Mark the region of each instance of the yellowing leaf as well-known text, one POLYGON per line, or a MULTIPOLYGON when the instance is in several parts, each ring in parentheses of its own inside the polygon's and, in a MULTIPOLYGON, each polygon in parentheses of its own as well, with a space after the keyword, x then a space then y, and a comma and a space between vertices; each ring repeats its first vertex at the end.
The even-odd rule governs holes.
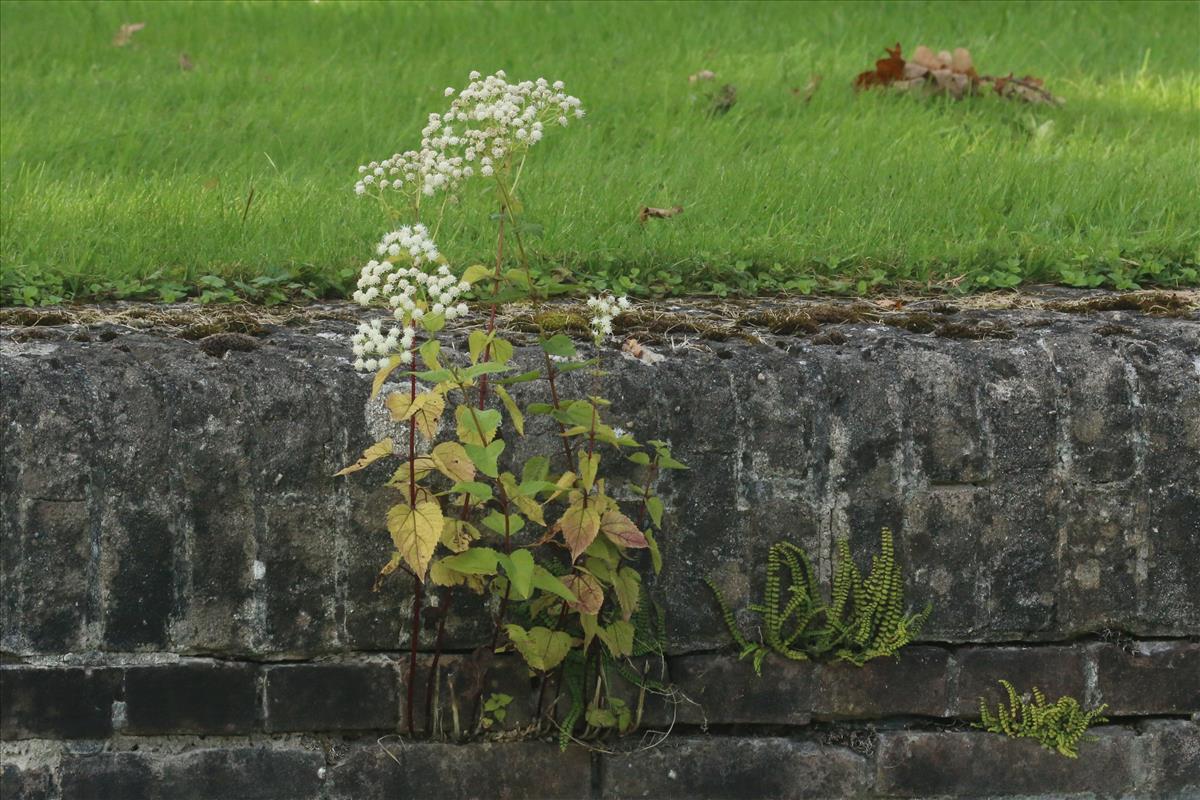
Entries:
POLYGON ((462 520, 446 518, 443 525, 441 543, 454 553, 461 553, 470 547, 471 543, 480 537, 479 531, 471 524, 462 520))
POLYGON ((609 540, 621 546, 631 548, 648 548, 648 543, 644 535, 633 522, 625 515, 615 510, 608 510, 603 516, 601 522, 601 530, 609 540))
POLYGON ((544 527, 546 525, 542 506, 532 499, 526 496, 514 493, 509 493, 509 500, 513 502, 524 515, 538 524, 544 527))
POLYGON ((486 445, 492 441, 501 421, 500 412, 494 409, 479 410, 465 404, 460 404, 456 409, 457 435, 460 441, 465 444, 486 445))
POLYGON ((378 370, 373 380, 372 389, 370 397, 373 400, 377 397, 387 379, 390 375, 401 363, 399 356, 392 356, 383 367, 378 370))
MULTIPOLYGON (((388 484, 406 491, 409 485, 410 464, 406 461, 397 468, 388 484)), ((435 468, 435 464, 432 458, 428 456, 419 456, 414 459, 413 465, 417 481, 422 480, 429 472, 435 468)))
POLYGON ((599 465, 600 457, 599 453, 592 453, 590 454, 581 452, 579 456, 580 468, 580 477, 585 492, 590 492, 594 484, 599 465))
POLYGON ((598 630, 597 634, 608 648, 613 657, 619 658, 632 655, 635 630, 633 624, 627 621, 617 621, 598 630))
POLYGON ((388 395, 385 400, 385 404, 389 411, 393 420, 397 422, 405 421, 415 415, 427 401, 428 393, 419 394, 414 397, 407 393, 395 392, 388 395))
POLYGON ((594 576, 583 573, 575 573, 563 577, 562 582, 577 598, 577 602, 567 603, 570 608, 586 615, 597 615, 603 605, 604 597, 603 588, 594 576))
POLYGON ((399 566, 401 562, 401 554, 397 551, 393 553, 389 562, 382 567, 373 584, 372 591, 378 591, 385 578, 394 572, 399 566))
POLYGON ((641 577, 634 569, 622 566, 616 575, 613 584, 622 613, 622 619, 629 620, 637 608, 641 584, 641 577))
POLYGON ((594 506, 584 507, 582 502, 577 502, 566 510, 557 524, 570 550, 572 558, 572 563, 585 551, 595 538, 600 529, 600 515, 594 506))
POLYGON ((518 625, 508 624, 506 630, 515 647, 532 669, 545 672, 555 668, 564 660, 572 645, 572 636, 561 631, 553 631, 544 627, 535 627, 527 631, 518 625))
POLYGON ((483 265, 476 264, 469 266, 464 272, 460 280, 473 284, 481 279, 489 276, 493 274, 493 269, 483 265))
POLYGON ((445 442, 433 448, 430 456, 436 468, 454 482, 468 482, 473 480, 476 471, 473 463, 461 445, 453 442, 445 442))
POLYGON ((496 384, 494 388, 496 392, 500 397, 504 405, 508 412, 514 427, 520 436, 524 436, 524 416, 510 395, 503 386, 496 384))
POLYGON ((390 437, 372 445, 364 450, 361 458, 353 464, 337 472, 334 476, 343 476, 363 469, 375 461, 392 454, 394 443, 390 437))
POLYGON ((418 430, 427 441, 432 441, 440 418, 445 409, 445 401, 441 394, 434 392, 419 393, 415 398, 403 393, 397 392, 389 395, 385 401, 393 420, 399 422, 414 418, 418 430))
POLYGON ((423 580, 443 530, 443 519, 440 507, 436 502, 419 502, 415 508, 402 504, 394 506, 388 512, 388 528, 394 544, 404 560, 418 577, 423 580))

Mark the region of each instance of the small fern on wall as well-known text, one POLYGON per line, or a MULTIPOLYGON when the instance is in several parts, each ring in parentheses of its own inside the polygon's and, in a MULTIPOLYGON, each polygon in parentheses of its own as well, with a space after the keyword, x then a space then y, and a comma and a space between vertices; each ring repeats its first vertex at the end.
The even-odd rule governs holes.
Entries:
POLYGON ((751 642, 740 629, 723 595, 712 579, 705 579, 716 597, 725 622, 740 650, 740 658, 752 657, 756 673, 761 674, 762 662, 771 651, 791 660, 827 659, 844 660, 859 666, 874 658, 893 655, 919 633, 931 610, 929 606, 917 614, 906 613, 902 577, 894 556, 893 533, 886 527, 881 532, 881 552, 872 558, 870 573, 864 578, 852 558, 847 540, 837 541, 838 558, 828 602, 824 597, 806 551, 788 542, 778 542, 769 550, 763 601, 749 607, 762 616, 762 642, 751 642), (783 573, 787 572, 786 597, 783 573))
POLYGON ((1051 705, 1037 686, 1032 689, 1032 701, 1019 696, 1011 683, 1006 680, 999 680, 1007 693, 1009 702, 1007 706, 1002 702, 998 703, 994 714, 987 706, 985 699, 981 697, 979 701, 981 720, 975 727, 1014 738, 1033 738, 1040 742, 1042 746, 1070 758, 1077 758, 1077 746, 1081 741, 1094 740, 1094 737, 1084 737, 1091 724, 1107 722, 1102 715, 1106 705, 1085 712, 1078 701, 1070 697, 1062 697, 1051 705))

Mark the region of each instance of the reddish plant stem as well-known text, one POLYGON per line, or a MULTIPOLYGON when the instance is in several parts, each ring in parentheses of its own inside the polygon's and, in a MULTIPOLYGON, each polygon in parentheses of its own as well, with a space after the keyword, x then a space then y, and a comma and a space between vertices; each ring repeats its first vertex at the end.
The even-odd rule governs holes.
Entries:
MULTIPOLYGON (((560 409, 560 402, 556 386, 556 372, 549 354, 543 351, 547 372, 547 377, 550 389, 553 407, 556 411, 560 409)), ((563 423, 556 420, 560 433, 560 438, 562 442, 566 459, 566 469, 572 469, 574 458, 570 443, 565 434, 566 429, 563 423)))
MULTIPOLYGON (((414 732, 413 710, 416 682, 417 654, 419 642, 421 608, 423 600, 423 577, 413 572, 414 584, 414 593, 410 642, 410 652, 405 713, 407 729, 411 736, 414 732)), ((416 499, 415 460, 416 419, 415 415, 410 418, 409 431, 409 452, 408 456, 409 476, 409 501, 411 513, 415 513, 416 499)), ((410 403, 416 401, 417 385, 415 372, 410 372, 410 403)))
POLYGON ((432 735, 432 724, 433 716, 432 711, 433 689, 437 677, 439 664, 443 646, 443 640, 446 620, 452 608, 454 597, 453 586, 447 593, 447 598, 439 620, 435 643, 435 650, 426 684, 425 707, 425 723, 427 736, 432 735))
POLYGON ((657 455, 655 461, 650 464, 648 468, 646 477, 644 480, 642 502, 638 512, 638 517, 637 526, 639 530, 643 529, 648 502, 651 495, 650 486, 654 479, 657 472, 657 455))

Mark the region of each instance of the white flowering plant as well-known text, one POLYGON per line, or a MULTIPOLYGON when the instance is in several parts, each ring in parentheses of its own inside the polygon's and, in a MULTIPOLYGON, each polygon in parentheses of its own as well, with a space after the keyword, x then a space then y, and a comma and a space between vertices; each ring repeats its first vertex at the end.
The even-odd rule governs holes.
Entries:
MULTIPOLYGON (((661 651, 661 624, 641 590, 640 550, 656 573, 663 566, 655 535, 663 523, 664 505, 653 489, 661 469, 685 469, 661 440, 643 444, 604 420, 608 402, 595 394, 571 400, 560 393, 561 374, 598 366, 599 357, 582 360, 573 341, 561 334, 539 336, 542 367, 515 374, 514 345, 496 327, 497 303, 534 290, 513 216, 515 190, 530 150, 549 130, 585 116, 579 100, 565 93, 562 82, 541 80, 512 83, 499 71, 485 78, 474 72, 464 90, 447 89, 448 111, 430 115, 418 148, 360 167, 355 192, 381 200, 393 217, 408 215, 412 221, 385 235, 362 270, 354 298, 360 305, 386 308, 389 317, 362 323, 352 340, 354 369, 373 374, 372 400, 383 392, 393 374, 407 377, 407 388, 388 392, 383 400, 393 420, 408 429, 402 445, 389 438, 372 445, 338 476, 355 472, 383 459, 402 459, 387 484, 399 494, 385 521, 394 548, 375 585, 400 570, 414 579, 405 725, 414 734, 414 699, 422 612, 428 593, 438 592, 441 610, 425 695, 426 733, 432 732, 431 705, 446 618, 457 591, 489 596, 494 617, 487 657, 503 648, 517 651, 540 681, 537 724, 558 726, 561 741, 635 728, 638 720, 605 677, 609 669, 632 676, 630 658, 661 651), (470 179, 495 183, 500 201, 495 266, 473 265, 458 273, 435 244, 433 231, 420 222, 423 205, 440 193, 448 197, 470 179), (516 464, 506 457, 505 435, 526 436, 526 421, 540 419, 562 446, 516 464), (621 456, 645 469, 644 480, 618 490, 601 472, 602 459, 621 456), (517 403, 518 386, 543 381, 550 402, 517 403), (505 269, 506 220, 515 236, 524 270, 505 269), (465 354, 440 343, 447 321, 467 332, 465 354), (468 294, 487 302, 486 321, 472 322, 468 294), (444 416, 453 417, 453 436, 438 442, 444 416), (547 678, 556 673, 559 696, 546 701, 547 678)), ((614 319, 632 308, 628 298, 600 295, 587 300, 596 354, 612 333, 614 319)), ((666 691, 666 687, 638 673, 642 691, 666 691)), ((477 695, 469 730, 484 729, 477 695)), ((438 222, 447 207, 435 205, 438 222)))

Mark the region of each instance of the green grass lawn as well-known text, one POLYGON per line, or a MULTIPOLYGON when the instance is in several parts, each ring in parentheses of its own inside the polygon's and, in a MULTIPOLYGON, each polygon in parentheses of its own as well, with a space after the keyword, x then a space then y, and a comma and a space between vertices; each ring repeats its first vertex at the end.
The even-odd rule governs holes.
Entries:
MULTIPOLYGON (((727 4, 642 3, 242 4, 64 4, 0 4, 0 212, 4 300, 11 303, 191 287, 203 278, 291 280, 334 294, 344 288, 388 224, 375 205, 352 195, 357 164, 415 145, 425 114, 443 107, 442 88, 463 85, 470 69, 563 79, 590 111, 581 124, 551 133, 533 152, 521 189, 536 268, 568 267, 582 284, 658 292, 852 291, 911 284, 976 288, 1030 281, 1195 284, 1200 232, 1200 3, 727 4), (969 48, 981 73, 1040 75, 1065 106, 1028 106, 987 96, 961 102, 852 91, 851 80, 895 42, 969 48), (738 89, 736 106, 716 117, 688 75, 705 68, 738 89), (637 224, 638 208, 678 204, 687 210, 676 218, 637 224), (125 22, 145 22, 128 47, 113 47, 113 34, 125 22), (808 104, 794 94, 816 73, 824 80, 808 104), (179 68, 184 51, 196 68, 179 68)), ((438 238, 455 264, 486 258, 494 238, 490 192, 480 183, 448 218, 438 238)))

